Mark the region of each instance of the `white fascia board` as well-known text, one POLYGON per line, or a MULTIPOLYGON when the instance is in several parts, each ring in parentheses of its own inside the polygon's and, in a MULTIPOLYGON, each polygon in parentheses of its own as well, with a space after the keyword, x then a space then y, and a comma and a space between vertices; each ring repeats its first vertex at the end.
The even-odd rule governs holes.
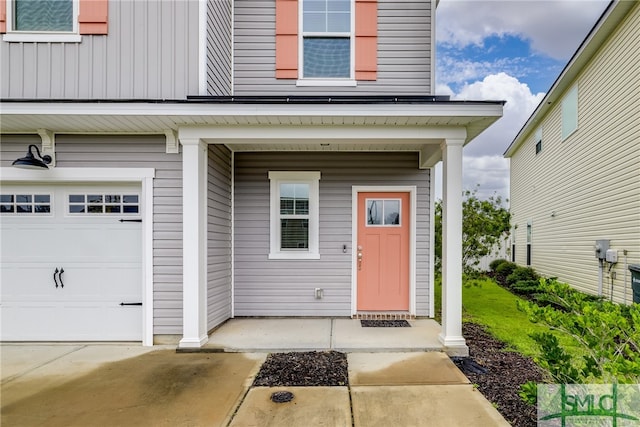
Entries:
POLYGON ((21 169, 13 167, 2 167, 0 170, 0 181, 54 181, 58 182, 79 180, 101 182, 103 181, 116 182, 141 181, 146 178, 155 178, 155 168, 54 168, 40 171, 36 170, 21 169))
POLYGON ((179 139, 206 139, 230 141, 235 140, 278 140, 282 142, 290 141, 297 143, 301 141, 312 139, 359 140, 405 140, 409 139, 420 140, 466 139, 466 127, 414 126, 352 126, 346 125, 326 126, 285 126, 265 125, 263 126, 196 126, 180 127, 179 132, 179 139))
POLYGON ((365 117, 448 117, 452 116, 463 117, 502 117, 503 109, 502 104, 488 103, 379 104, 278 104, 240 104, 170 103, 159 103, 113 102, 89 103, 4 102, 0 116, 17 115, 53 115, 62 116, 66 115, 93 116, 201 116, 205 115, 220 116, 296 116, 300 117, 315 116, 338 117, 342 116, 365 117))

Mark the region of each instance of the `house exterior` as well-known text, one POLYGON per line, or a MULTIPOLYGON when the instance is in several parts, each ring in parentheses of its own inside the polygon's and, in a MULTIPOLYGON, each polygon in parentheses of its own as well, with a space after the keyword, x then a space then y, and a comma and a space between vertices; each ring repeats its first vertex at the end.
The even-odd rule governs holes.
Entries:
POLYGON ((511 205, 515 259, 518 264, 531 266, 544 276, 556 277, 582 291, 626 303, 632 302, 631 276, 627 266, 640 263, 640 99, 640 63, 637 53, 640 49, 640 6, 638 2, 612 1, 592 30, 505 153, 511 163, 511 205))
POLYGON ((236 316, 433 317, 433 224, 434 164, 444 162, 444 297, 442 345, 465 351, 461 328, 461 239, 462 147, 502 115, 502 101, 455 101, 433 95, 435 2, 378 0, 154 1, 68 0, 55 26, 17 0, 0 1, 0 9, 5 11, 0 48, 2 224, 2 340, 137 340, 145 345, 177 341, 181 347, 201 347, 215 327, 236 316), (53 159, 46 170, 23 170, 11 166, 32 144, 53 159))

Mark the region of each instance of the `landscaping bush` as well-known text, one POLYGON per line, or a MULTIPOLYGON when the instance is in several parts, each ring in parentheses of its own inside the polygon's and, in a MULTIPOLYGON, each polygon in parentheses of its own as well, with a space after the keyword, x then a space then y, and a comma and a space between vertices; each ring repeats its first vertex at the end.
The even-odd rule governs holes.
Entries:
POLYGON ((518 266, 514 263, 506 261, 500 264, 496 269, 495 274, 495 278, 501 286, 506 286, 506 279, 518 266))
POLYGON ((535 294, 539 294, 540 290, 539 280, 520 280, 511 285, 510 288, 513 292, 520 295, 529 296, 535 294))
POLYGON ((506 278, 506 282, 510 287, 517 282, 524 281, 538 281, 539 277, 533 268, 527 267, 516 267, 506 278))
POLYGON ((518 308, 527 314, 532 322, 538 322, 570 336, 580 348, 581 358, 569 357, 564 350, 555 339, 546 334, 532 336, 540 344, 541 354, 537 362, 550 371, 555 382, 596 383, 609 383, 614 382, 636 384, 640 382, 640 303, 628 307, 603 300, 595 300, 590 296, 577 291, 562 283, 552 280, 541 279, 539 283, 541 293, 550 304, 542 307, 531 302, 518 301, 518 308))
POLYGON ((500 265, 510 261, 503 259, 496 259, 489 264, 490 271, 495 272, 500 265))

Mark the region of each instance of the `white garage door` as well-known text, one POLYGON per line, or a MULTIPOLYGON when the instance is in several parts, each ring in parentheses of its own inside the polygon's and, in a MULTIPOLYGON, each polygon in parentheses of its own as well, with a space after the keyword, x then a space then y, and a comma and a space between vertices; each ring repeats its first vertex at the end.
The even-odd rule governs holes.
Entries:
POLYGON ((0 339, 6 341, 48 340, 53 341, 80 340, 102 341, 142 339, 142 260, 140 187, 135 185, 59 185, 54 186, 40 185, 3 185, 0 189, 1 276, 0 308, 1 314, 0 339))

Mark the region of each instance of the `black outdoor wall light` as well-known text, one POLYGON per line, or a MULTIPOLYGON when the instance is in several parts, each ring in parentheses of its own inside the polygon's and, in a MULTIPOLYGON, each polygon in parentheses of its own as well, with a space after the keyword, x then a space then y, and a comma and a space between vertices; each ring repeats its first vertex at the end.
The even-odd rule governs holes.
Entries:
POLYGON ((28 148, 28 152, 26 156, 18 159, 13 162, 12 165, 13 166, 24 169, 33 169, 37 170, 44 169, 48 169, 47 165, 51 163, 52 157, 48 155, 42 156, 37 146, 32 144, 28 148), (33 148, 36 151, 37 157, 32 152, 33 148))

